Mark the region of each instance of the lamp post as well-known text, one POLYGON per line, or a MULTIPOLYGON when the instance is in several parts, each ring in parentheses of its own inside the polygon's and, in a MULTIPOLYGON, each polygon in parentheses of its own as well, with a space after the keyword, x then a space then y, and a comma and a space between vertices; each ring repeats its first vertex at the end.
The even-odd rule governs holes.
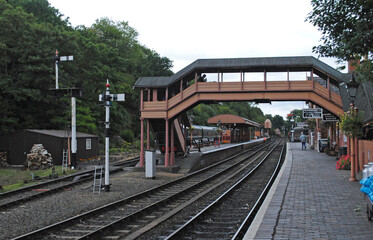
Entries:
MULTIPOLYGON (((350 143, 351 163, 351 175, 349 181, 353 182, 357 181, 355 176, 357 167, 357 159, 358 153, 357 144, 358 142, 356 136, 352 136, 352 139, 349 141, 350 143)), ((356 114, 358 111, 358 107, 354 108, 354 104, 356 97, 356 93, 359 86, 359 82, 356 82, 354 74, 352 72, 351 80, 346 84, 349 97, 351 104, 351 111, 352 111, 356 110, 356 114)))
POLYGON ((349 93, 349 98, 351 102, 352 105, 354 105, 354 102, 356 98, 356 93, 358 88, 360 84, 357 82, 356 82, 354 74, 352 74, 351 80, 345 85, 347 85, 348 95, 349 93))
POLYGON ((219 138, 218 143, 219 148, 220 146, 220 135, 221 133, 220 128, 221 120, 219 119, 217 124, 218 130, 218 135, 219 133, 218 138, 219 138))
POLYGON ((292 124, 291 131, 291 142, 294 142, 294 120, 293 116, 290 120, 291 124, 292 124))

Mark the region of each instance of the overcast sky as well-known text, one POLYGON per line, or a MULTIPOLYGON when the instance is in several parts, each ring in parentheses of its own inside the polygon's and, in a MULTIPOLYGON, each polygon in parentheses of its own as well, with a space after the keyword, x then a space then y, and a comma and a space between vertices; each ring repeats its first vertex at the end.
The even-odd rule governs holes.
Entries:
MULTIPOLYGON (((115 21, 125 21, 139 33, 138 39, 141 44, 172 60, 174 66, 172 70, 176 73, 197 59, 206 58, 266 57, 287 56, 318 56, 312 53, 312 47, 320 43, 321 33, 311 24, 304 21, 312 9, 309 0, 186 0, 65 0, 49 0, 50 4, 67 17, 73 26, 82 25, 89 27, 99 18, 107 17, 115 21)), ((307 106, 302 102, 274 102, 270 104, 260 104, 259 106, 265 114, 280 115, 284 117, 293 109, 301 109, 307 106)), ((325 58, 319 59, 335 68, 336 66, 335 59, 325 58)))

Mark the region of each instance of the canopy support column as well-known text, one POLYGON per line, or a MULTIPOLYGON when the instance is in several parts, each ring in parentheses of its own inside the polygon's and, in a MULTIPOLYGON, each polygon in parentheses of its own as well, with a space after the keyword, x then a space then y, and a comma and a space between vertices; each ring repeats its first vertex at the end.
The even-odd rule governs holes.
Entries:
POLYGON ((171 158, 170 165, 173 166, 175 162, 175 157, 174 144, 175 146, 174 141, 175 141, 174 136, 174 121, 171 121, 171 158))
POLYGON ((141 145, 140 150, 141 148, 140 153, 140 167, 144 167, 145 166, 144 161, 144 119, 142 118, 140 119, 141 123, 141 137, 140 141, 141 145))
POLYGON ((166 124, 165 129, 166 127, 165 132, 165 167, 169 167, 169 121, 167 118, 165 121, 165 126, 166 124))

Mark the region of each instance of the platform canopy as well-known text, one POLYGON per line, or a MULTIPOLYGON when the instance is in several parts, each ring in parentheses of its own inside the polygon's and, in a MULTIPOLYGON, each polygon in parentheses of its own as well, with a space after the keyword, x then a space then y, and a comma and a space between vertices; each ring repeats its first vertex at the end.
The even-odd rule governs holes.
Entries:
POLYGON ((210 124, 218 124, 216 123, 225 124, 243 124, 255 127, 259 127, 262 125, 258 123, 253 121, 236 115, 230 114, 220 114, 222 115, 217 115, 210 118, 209 118, 207 122, 210 124))

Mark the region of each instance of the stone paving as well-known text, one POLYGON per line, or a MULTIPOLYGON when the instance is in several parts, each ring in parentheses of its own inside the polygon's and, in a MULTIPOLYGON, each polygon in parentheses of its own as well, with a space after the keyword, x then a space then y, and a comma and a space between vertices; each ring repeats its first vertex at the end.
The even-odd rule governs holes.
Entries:
MULTIPOLYGON (((287 163, 278 185, 256 233, 255 237, 246 239, 333 239, 342 240, 360 239, 364 240, 373 239, 373 222, 368 221, 366 214, 366 201, 360 191, 361 185, 357 182, 349 182, 350 170, 336 170, 335 166, 336 162, 336 157, 327 155, 313 150, 301 150, 301 143, 290 143, 290 147, 292 151, 292 157, 287 163)), ((361 174, 356 177, 361 180, 361 174)))

